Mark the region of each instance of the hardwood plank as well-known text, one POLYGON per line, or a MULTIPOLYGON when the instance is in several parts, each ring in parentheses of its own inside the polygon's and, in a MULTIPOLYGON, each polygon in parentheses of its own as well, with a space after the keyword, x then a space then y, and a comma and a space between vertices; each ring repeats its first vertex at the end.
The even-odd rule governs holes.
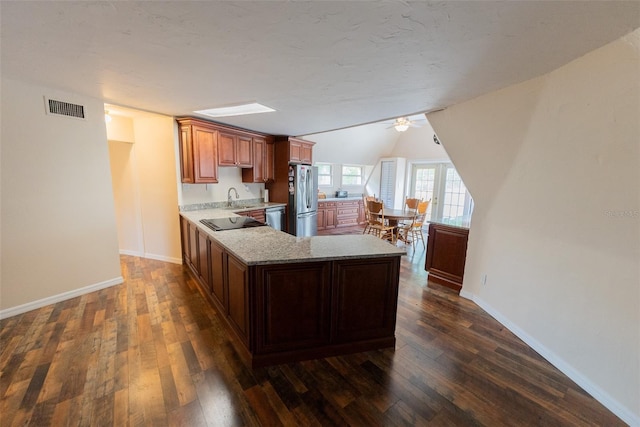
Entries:
MULTIPOLYGON (((334 425, 439 426, 565 425, 620 426, 625 424, 470 300, 463 299, 448 288, 428 283, 424 267, 425 252, 419 244, 417 251, 410 247, 401 264, 395 348, 250 370, 237 352, 221 315, 202 297, 196 281, 185 266, 127 256, 120 257, 125 283, 0 321, 0 424, 50 426, 103 425, 131 426, 282 425, 326 426, 334 425)), ((350 232, 347 227, 339 229, 341 234, 350 232)))

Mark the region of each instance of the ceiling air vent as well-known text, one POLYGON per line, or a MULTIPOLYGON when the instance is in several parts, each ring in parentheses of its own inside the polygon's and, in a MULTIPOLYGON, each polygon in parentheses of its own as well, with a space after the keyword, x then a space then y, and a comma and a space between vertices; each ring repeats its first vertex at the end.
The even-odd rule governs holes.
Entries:
POLYGON ((83 105, 74 104, 62 101, 45 98, 46 105, 48 114, 52 114, 65 116, 75 118, 81 119, 85 119, 85 113, 83 105))

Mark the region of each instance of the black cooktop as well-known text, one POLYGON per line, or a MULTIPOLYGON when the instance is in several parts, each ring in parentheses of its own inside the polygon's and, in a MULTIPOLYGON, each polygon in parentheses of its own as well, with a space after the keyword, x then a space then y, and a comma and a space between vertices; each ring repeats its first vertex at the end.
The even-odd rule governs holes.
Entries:
POLYGON ((199 221, 208 227, 215 231, 219 231, 235 229, 255 227, 260 226, 267 225, 254 219, 253 218, 240 216, 240 217, 217 218, 215 219, 204 219, 199 221))

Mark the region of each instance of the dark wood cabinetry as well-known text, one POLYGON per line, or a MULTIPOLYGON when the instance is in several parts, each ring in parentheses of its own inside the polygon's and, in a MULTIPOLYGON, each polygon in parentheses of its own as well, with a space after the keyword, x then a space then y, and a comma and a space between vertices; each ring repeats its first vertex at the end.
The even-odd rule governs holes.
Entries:
POLYGON ((342 260, 330 260, 281 264, 247 265, 197 226, 183 218, 181 225, 184 257, 203 293, 218 310, 241 346, 237 351, 254 367, 336 355, 394 346, 400 256, 342 260))
POLYGON ((289 137, 277 137, 273 146, 274 154, 274 180, 266 183, 266 187, 270 192, 270 199, 272 202, 285 203, 289 203, 288 175, 289 163, 295 163, 312 164, 312 148, 315 143, 297 138, 289 137))
POLYGON ((246 168, 249 168, 253 167, 253 141, 252 137, 224 131, 220 131, 218 137, 218 166, 234 166, 246 168))
POLYGON ((264 354, 327 345, 330 341, 330 325, 331 315, 329 302, 331 297, 330 263, 304 263, 300 264, 267 266, 260 267, 257 272, 256 299, 256 354, 264 354))
POLYGON ((210 291, 222 311, 225 315, 228 313, 227 292, 227 288, 225 280, 226 273, 225 269, 226 263, 226 255, 223 247, 211 240, 209 241, 210 255, 211 285, 210 291))
POLYGON ((245 345, 249 348, 249 310, 248 267, 234 256, 227 254, 226 259, 227 297, 228 295, 228 319, 245 345))
POLYGON ((274 143, 272 139, 253 137, 253 167, 249 169, 242 169, 242 182, 265 183, 274 180, 274 143))
POLYGON ((429 274, 428 280, 451 288, 460 291, 463 281, 469 229, 465 228, 432 223, 429 226, 425 267, 429 274))
POLYGON ((218 166, 225 167, 230 166, 243 168, 242 178, 244 182, 266 182, 275 178, 273 137, 194 118, 181 118, 177 120, 179 128, 180 148, 181 182, 186 183, 218 183, 218 166), (258 149, 258 153, 253 152, 258 149))

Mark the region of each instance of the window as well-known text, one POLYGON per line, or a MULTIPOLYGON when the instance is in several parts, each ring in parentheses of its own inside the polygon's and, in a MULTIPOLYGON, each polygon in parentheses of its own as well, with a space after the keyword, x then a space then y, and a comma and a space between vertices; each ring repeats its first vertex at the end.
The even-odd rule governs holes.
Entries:
POLYGON ((319 164, 319 163, 315 165, 318 167, 318 186, 332 186, 332 164, 319 164))
POLYGON ((362 166, 350 166, 342 165, 342 185, 346 186, 350 185, 355 186, 363 185, 363 179, 364 171, 362 166))

